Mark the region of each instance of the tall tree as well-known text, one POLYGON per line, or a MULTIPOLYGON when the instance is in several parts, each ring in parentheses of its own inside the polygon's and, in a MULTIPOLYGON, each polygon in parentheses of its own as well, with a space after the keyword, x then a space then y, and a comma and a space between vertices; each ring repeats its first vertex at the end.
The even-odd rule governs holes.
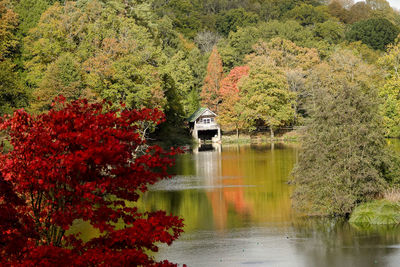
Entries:
POLYGON ((220 100, 219 93, 220 84, 223 78, 223 72, 222 61, 217 49, 216 45, 213 49, 209 58, 207 69, 207 75, 205 76, 204 83, 201 93, 202 105, 207 107, 216 112, 220 100))
POLYGON ((337 51, 327 63, 322 63, 315 68, 309 82, 310 98, 310 119, 307 123, 301 152, 298 163, 293 171, 296 187, 294 195, 295 205, 299 210, 308 214, 321 215, 348 215, 358 203, 373 199, 379 195, 384 189, 389 178, 390 164, 385 150, 386 144, 383 136, 377 91, 375 80, 379 75, 372 66, 365 64, 350 51, 337 51))
POLYGON ((288 90, 288 83, 284 72, 276 66, 273 60, 264 55, 258 55, 254 54, 248 57, 247 62, 250 68, 249 75, 242 80, 239 86, 241 94, 241 104, 243 108, 242 117, 248 129, 253 130, 260 126, 267 126, 270 130, 272 140, 274 137, 274 130, 281 126, 287 125, 293 121, 295 94, 288 90))
POLYGON ((240 94, 238 84, 242 78, 248 75, 249 71, 249 66, 239 66, 241 67, 236 67, 230 71, 229 75, 224 78, 221 82, 220 94, 222 102, 219 107, 218 120, 222 127, 232 128, 236 130, 237 138, 239 137, 239 130, 243 127, 241 118, 242 110, 240 103, 240 94))
POLYGON ((296 97, 296 101, 294 104, 294 115, 293 122, 298 125, 302 120, 301 114, 305 113, 304 103, 308 93, 305 89, 305 82, 311 71, 314 66, 320 63, 320 58, 317 50, 313 48, 309 48, 301 47, 290 41, 278 37, 271 40, 268 42, 258 42, 253 48, 257 55, 262 55, 273 60, 276 68, 278 68, 285 73, 289 88, 291 92, 295 93, 296 97))

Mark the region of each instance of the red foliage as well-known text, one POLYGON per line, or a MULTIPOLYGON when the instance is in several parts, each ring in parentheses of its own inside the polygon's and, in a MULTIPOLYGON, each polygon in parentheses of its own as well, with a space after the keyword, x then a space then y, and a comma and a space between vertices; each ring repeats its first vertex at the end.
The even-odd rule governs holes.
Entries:
POLYGON ((214 47, 210 56, 207 68, 207 73, 205 77, 204 84, 201 93, 202 105, 216 112, 217 107, 219 100, 219 90, 221 81, 223 77, 223 72, 222 61, 220 56, 216 47, 214 47))
POLYGON ((171 244, 182 232, 183 220, 177 217, 168 215, 164 212, 140 213, 136 207, 128 206, 126 201, 135 202, 139 197, 139 190, 143 192, 147 190, 147 185, 167 177, 167 167, 173 164, 171 156, 178 151, 165 152, 157 146, 149 147, 141 153, 144 143, 139 134, 140 124, 146 121, 159 123, 164 119, 161 111, 147 109, 137 110, 111 110, 108 104, 90 104, 85 100, 80 100, 67 104, 61 103, 65 100, 60 96, 61 109, 53 109, 46 114, 32 116, 22 110, 16 111, 13 117, 4 119, 0 127, 7 135, 13 147, 11 151, 0 156, 0 170, 3 175, 0 180, 0 265, 13 266, 133 266, 139 265, 152 266, 175 266, 167 261, 157 262, 144 251, 158 251, 157 243, 171 244), (78 236, 65 233, 76 219, 89 221, 93 227, 99 229, 102 235, 85 243, 80 240, 78 236), (116 222, 124 222, 125 229, 116 229, 116 222))
POLYGON ((247 66, 240 66, 232 69, 227 77, 224 78, 221 82, 220 95, 224 98, 232 98, 230 97, 238 98, 239 96, 239 92, 238 83, 242 77, 247 76, 249 72, 249 67, 247 66))
POLYGON ((222 102, 219 108, 219 121, 222 125, 227 126, 233 124, 236 129, 238 129, 240 121, 241 121, 239 117, 242 111, 241 107, 237 107, 237 105, 240 100, 240 94, 238 86, 239 81, 243 77, 248 76, 249 72, 249 66, 239 66, 231 70, 228 76, 224 78, 221 82, 221 87, 219 92, 222 102))

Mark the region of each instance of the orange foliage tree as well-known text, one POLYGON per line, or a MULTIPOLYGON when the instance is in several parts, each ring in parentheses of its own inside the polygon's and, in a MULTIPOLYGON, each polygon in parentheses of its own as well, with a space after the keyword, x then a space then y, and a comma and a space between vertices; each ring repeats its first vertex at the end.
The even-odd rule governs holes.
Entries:
POLYGON ((206 106, 216 113, 218 104, 221 99, 219 97, 219 90, 221 82, 223 78, 223 73, 222 60, 215 45, 210 56, 207 68, 207 73, 205 77, 204 84, 201 93, 202 105, 206 106))
POLYGON ((237 137, 239 137, 239 128, 241 127, 240 122, 241 109, 239 105, 240 96, 239 92, 238 83, 242 77, 247 76, 249 72, 249 66, 240 66, 236 67, 230 71, 229 75, 222 80, 220 86, 220 91, 219 91, 222 102, 219 108, 219 115, 218 120, 221 125, 226 127, 233 128, 236 130, 237 137))

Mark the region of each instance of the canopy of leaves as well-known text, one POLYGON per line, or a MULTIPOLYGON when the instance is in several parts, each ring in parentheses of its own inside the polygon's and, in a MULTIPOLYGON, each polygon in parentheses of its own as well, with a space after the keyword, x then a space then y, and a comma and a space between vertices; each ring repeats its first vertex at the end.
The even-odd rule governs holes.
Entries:
POLYGON ((305 4, 301 4, 303 5, 297 6, 288 12, 286 13, 286 17, 290 19, 292 19, 298 21, 302 26, 313 25, 316 23, 320 23, 324 22, 329 19, 330 15, 329 15, 327 7, 323 6, 314 7, 310 5, 305 4))
POLYGON ((289 91, 286 77, 280 69, 275 67, 273 60, 264 55, 253 54, 247 58, 247 63, 250 68, 249 75, 241 80, 239 86, 241 98, 242 112, 242 120, 245 122, 248 129, 253 130, 260 126, 267 126, 272 130, 278 127, 290 124, 292 122, 294 113, 293 105, 295 97, 295 94, 289 91))
POLYGON ((26 91, 22 85, 18 76, 13 67, 15 65, 9 60, 4 61, 0 61, 0 115, 11 114, 14 110, 18 108, 25 107, 28 105, 28 95, 26 91))
MULTIPOLYGON (((31 87, 40 89, 40 95, 53 95, 55 90, 68 96, 82 97, 82 86, 102 97, 115 103, 126 102, 129 107, 163 107, 165 102, 157 66, 163 61, 161 51, 152 38, 151 33, 144 27, 137 24, 133 18, 124 16, 123 6, 116 6, 111 2, 104 3, 96 0, 92 0, 83 3, 73 2, 67 2, 63 6, 56 4, 46 11, 42 16, 37 27, 31 30, 25 41, 30 45, 26 47, 26 68, 28 69, 27 80, 31 87), (55 76, 52 81, 42 83, 46 76, 55 76), (64 80, 59 88, 60 79, 64 80), (63 89, 69 90, 74 92, 64 92, 63 89), (66 54, 73 54, 74 59, 66 54), (68 82, 64 79, 73 79, 68 82)), ((48 99, 45 104, 50 105, 48 99)))
POLYGON ((372 18, 370 19, 364 20, 354 23, 346 34, 347 40, 352 41, 361 41, 369 46, 374 49, 384 50, 388 44, 393 43, 395 39, 399 33, 399 29, 388 20, 384 18, 372 18))
POLYGON ((57 105, 47 113, 36 116, 32 116, 21 110, 15 112, 13 116, 3 121, 0 126, 7 135, 13 147, 12 151, 0 156, 0 170, 3 175, 0 180, 0 264, 8 266, 96 266, 100 265, 115 266, 168 266, 173 265, 166 261, 159 263, 146 253, 150 251, 157 252, 159 243, 169 244, 179 236, 183 226, 182 219, 167 215, 163 211, 140 213, 133 204, 139 197, 139 190, 145 192, 148 185, 168 176, 166 170, 173 162, 170 156, 175 152, 165 152, 158 147, 146 147, 141 134, 142 126, 149 122, 158 123, 163 120, 163 114, 156 110, 110 110, 111 106, 106 104, 90 104, 85 100, 80 100, 64 105, 65 98, 60 97, 57 105), (103 234, 86 242, 79 239, 79 234, 66 234, 66 230, 77 220, 87 221, 103 234), (117 227, 117 222, 124 224, 124 228, 117 227))
POLYGON ((239 9, 232 9, 224 13, 220 14, 216 21, 216 28, 218 32, 227 37, 229 33, 233 31, 234 32, 239 28, 237 27, 242 27, 257 23, 258 22, 258 18, 257 14, 251 12, 247 12, 243 9, 239 9))

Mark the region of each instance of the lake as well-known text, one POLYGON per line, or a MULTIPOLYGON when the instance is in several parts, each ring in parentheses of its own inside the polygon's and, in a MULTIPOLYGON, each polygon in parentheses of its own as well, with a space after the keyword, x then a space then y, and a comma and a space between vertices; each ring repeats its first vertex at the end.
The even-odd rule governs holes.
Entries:
MULTIPOLYGON (((170 246, 163 246, 157 255, 157 259, 167 259, 173 262, 190 266, 358 266, 400 266, 400 226, 381 226, 361 228, 338 219, 314 219, 302 217, 292 209, 290 197, 294 187, 290 182, 290 174, 298 156, 298 144, 267 144, 265 145, 209 145, 180 156, 174 169, 176 176, 169 180, 162 181, 152 186, 139 204, 141 208, 153 211, 160 209, 185 218, 185 233, 170 246)), ((400 142, 391 140, 391 142, 399 152, 400 142)))

